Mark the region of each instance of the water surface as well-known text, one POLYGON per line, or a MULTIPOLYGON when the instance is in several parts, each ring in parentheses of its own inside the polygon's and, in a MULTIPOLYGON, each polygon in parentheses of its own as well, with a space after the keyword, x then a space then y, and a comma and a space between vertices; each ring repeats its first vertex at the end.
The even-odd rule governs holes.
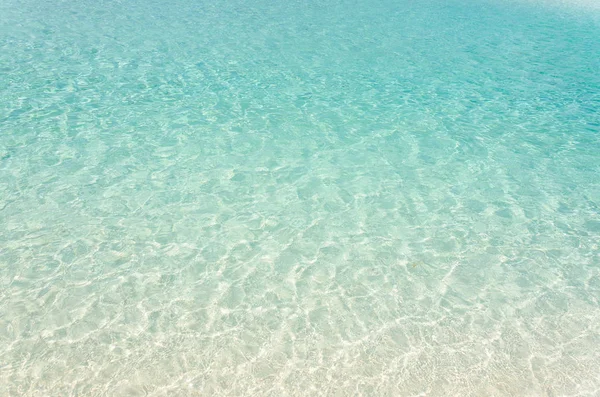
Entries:
POLYGON ((591 396, 600 393, 600 12, 593 2, 471 0, 275 1, 255 0, 93 1, 4 0, 0 8, 0 395, 17 396, 494 396, 591 396))

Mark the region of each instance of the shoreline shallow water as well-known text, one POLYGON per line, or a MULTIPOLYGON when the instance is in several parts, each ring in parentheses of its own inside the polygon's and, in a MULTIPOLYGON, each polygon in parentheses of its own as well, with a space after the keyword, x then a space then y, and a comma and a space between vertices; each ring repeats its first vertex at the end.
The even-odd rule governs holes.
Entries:
POLYGON ((600 20, 595 10, 538 3, 487 1, 266 2, 204 1, 55 2, 7 0, 0 8, 0 396, 254 395, 477 396, 592 396, 600 390, 600 109, 600 20))

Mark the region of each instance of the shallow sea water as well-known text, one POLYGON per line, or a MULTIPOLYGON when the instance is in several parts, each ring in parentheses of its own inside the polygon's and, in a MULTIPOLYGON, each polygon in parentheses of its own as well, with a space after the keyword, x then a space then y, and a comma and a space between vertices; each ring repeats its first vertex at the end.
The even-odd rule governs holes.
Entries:
POLYGON ((600 9, 591 2, 471 0, 175 1, 5 0, 0 3, 0 396, 600 396, 600 9))

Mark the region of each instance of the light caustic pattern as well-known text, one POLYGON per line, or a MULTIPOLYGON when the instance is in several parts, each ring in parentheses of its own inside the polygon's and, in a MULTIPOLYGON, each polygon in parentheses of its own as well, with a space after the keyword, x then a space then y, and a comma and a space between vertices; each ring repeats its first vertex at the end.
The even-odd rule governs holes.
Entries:
POLYGON ((0 395, 5 396, 517 396, 590 396, 600 394, 600 16, 589 8, 548 2, 464 0, 288 1, 88 1, 10 0, 0 3, 0 395))

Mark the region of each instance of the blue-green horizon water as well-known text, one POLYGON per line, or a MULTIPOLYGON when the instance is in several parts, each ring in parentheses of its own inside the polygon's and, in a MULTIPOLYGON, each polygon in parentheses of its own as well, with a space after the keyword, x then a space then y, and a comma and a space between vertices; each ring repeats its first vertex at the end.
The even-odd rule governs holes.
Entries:
POLYGON ((593 1, 409 0, 272 2, 261 0, 88 1, 6 0, 0 3, 0 396, 598 396, 600 386, 600 8, 593 1))

